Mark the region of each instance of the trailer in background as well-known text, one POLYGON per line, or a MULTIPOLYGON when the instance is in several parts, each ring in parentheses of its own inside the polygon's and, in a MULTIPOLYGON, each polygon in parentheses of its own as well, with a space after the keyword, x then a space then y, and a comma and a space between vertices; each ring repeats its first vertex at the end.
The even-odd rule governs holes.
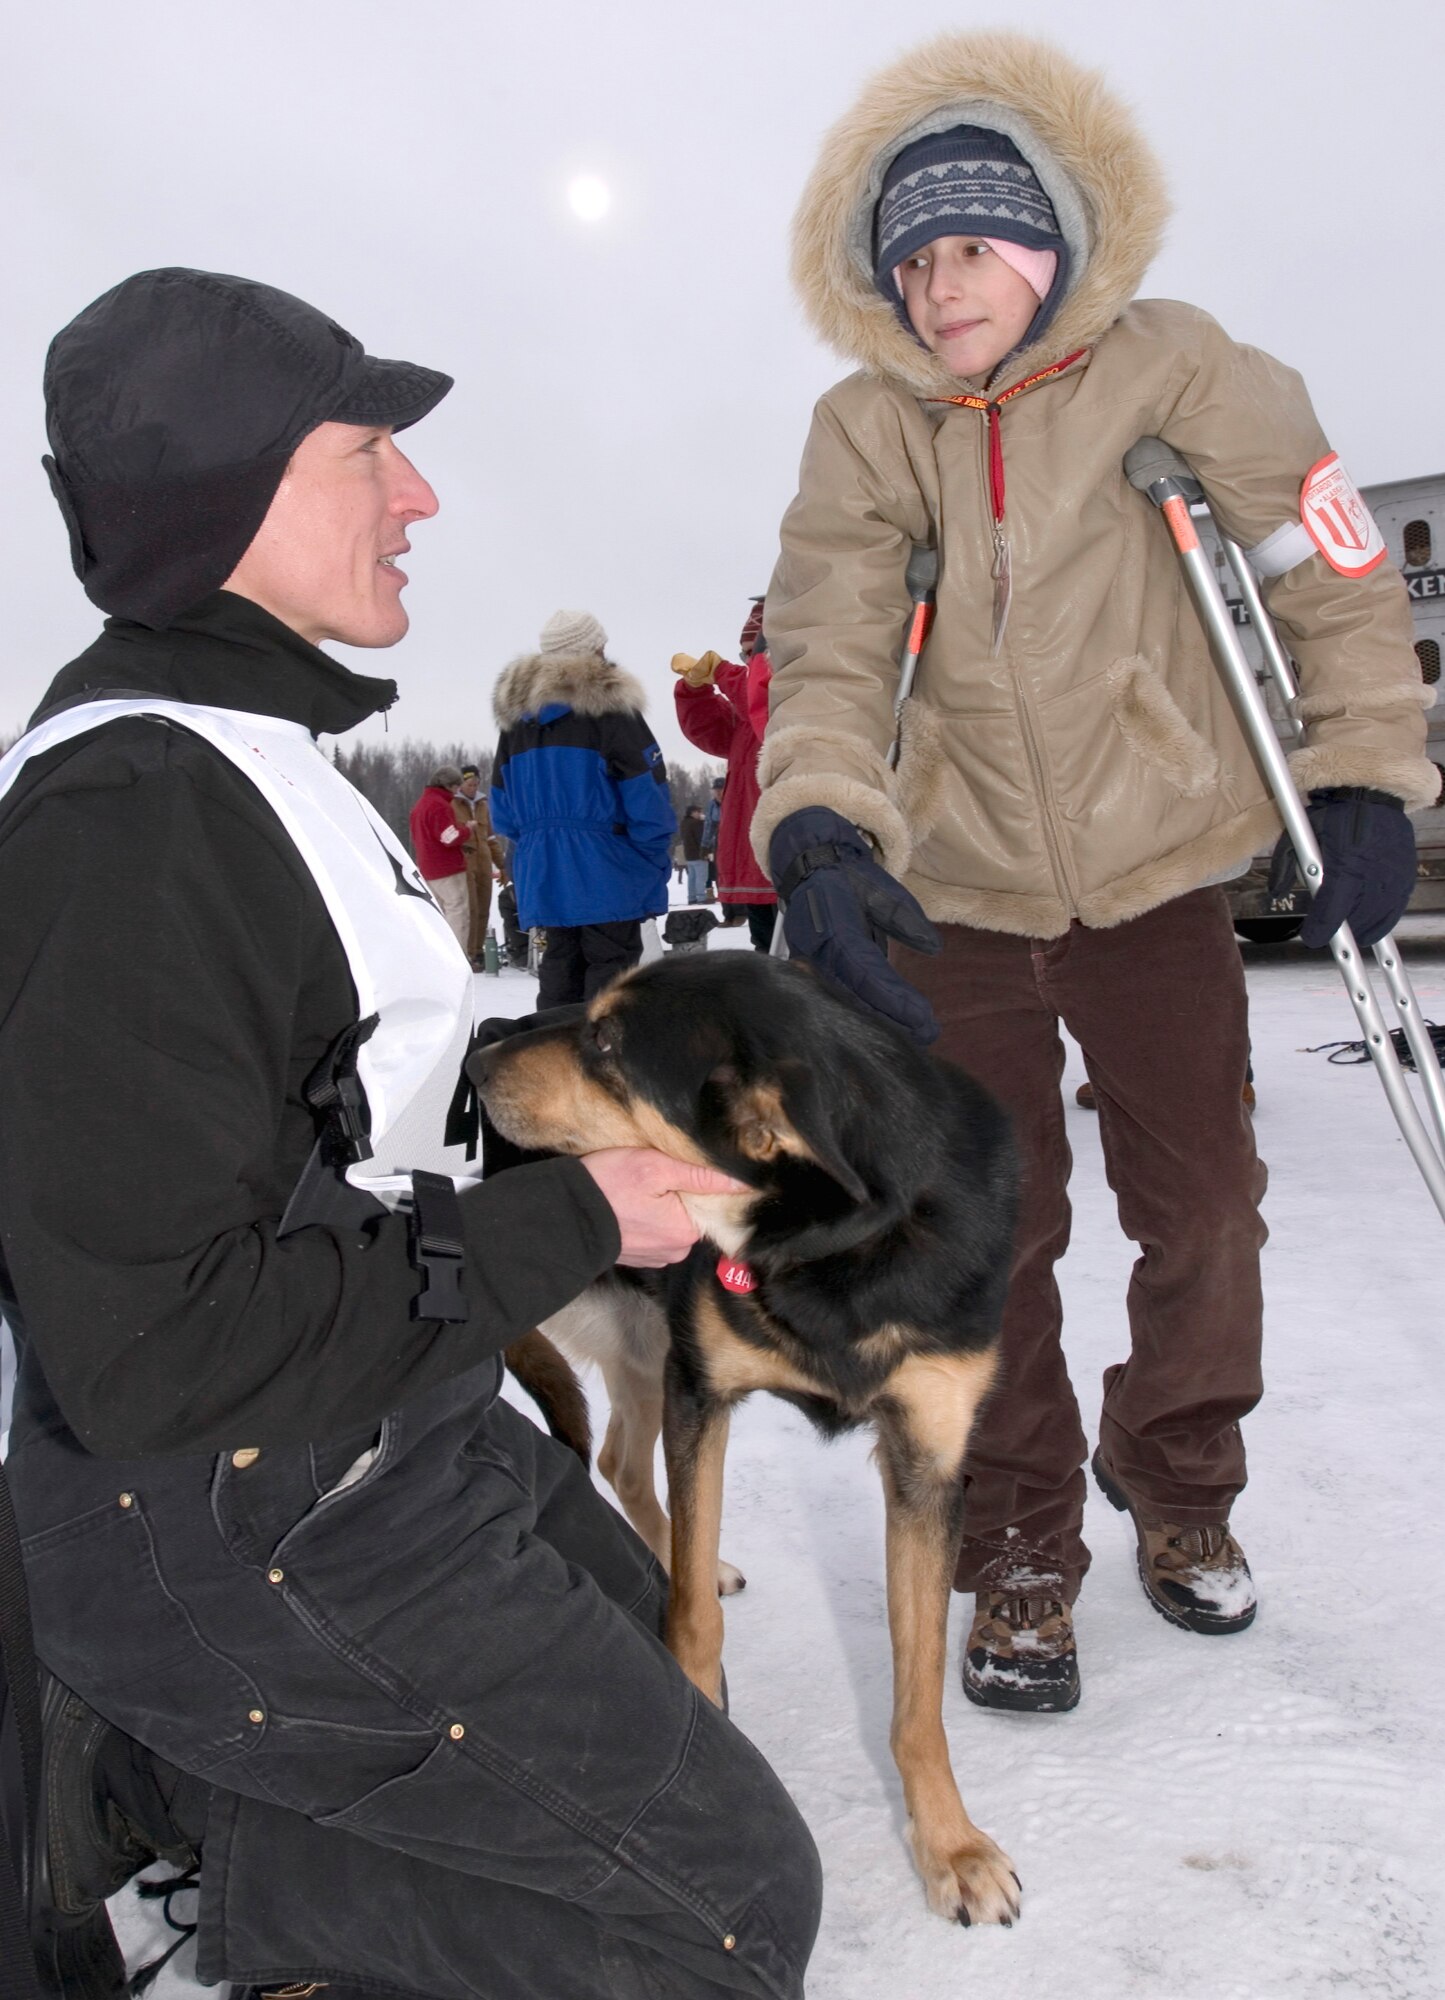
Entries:
MULTIPOLYGON (((1442 647, 1445 643, 1445 474, 1366 487, 1363 491, 1384 536, 1389 557, 1404 576, 1415 622, 1414 649, 1423 683, 1434 687, 1440 680, 1442 647)), ((1284 942, 1298 935, 1308 901, 1299 894, 1271 900, 1267 883, 1270 850, 1255 855, 1247 871, 1225 885, 1237 934, 1254 943, 1284 942)), ((1418 843, 1418 883, 1409 905, 1411 912, 1445 910, 1445 705, 1428 710, 1426 754, 1441 769, 1441 795, 1433 807, 1412 815, 1418 843)), ((1212 522, 1205 514, 1199 517, 1200 538, 1212 556, 1231 611, 1283 742, 1294 747, 1272 680, 1265 672, 1258 644, 1212 522)))

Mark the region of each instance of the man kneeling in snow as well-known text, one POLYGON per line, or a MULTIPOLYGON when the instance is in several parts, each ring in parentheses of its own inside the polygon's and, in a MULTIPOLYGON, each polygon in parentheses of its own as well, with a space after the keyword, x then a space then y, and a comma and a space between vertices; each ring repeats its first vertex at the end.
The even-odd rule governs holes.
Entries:
POLYGON ((296 298, 238 278, 175 269, 140 273, 94 303, 56 338, 46 372, 51 477, 89 597, 110 615, 101 638, 54 680, 29 732, 0 764, 0 1242, 0 1295, 22 1353, 10 1467, 42 1660, 110 1724, 51 1771, 52 1837, 103 1879, 110 1857, 76 1852, 98 1786, 145 1846, 202 1848, 200 1978, 308 1982, 436 1996, 799 1994, 820 1906, 817 1854, 766 1762, 680 1672, 658 1638, 666 1578, 572 1456, 499 1400, 500 1350, 613 1264, 676 1261, 695 1237, 676 1193, 730 1187, 720 1176, 637 1150, 529 1166, 457 1193, 447 1175, 417 1173, 409 1212, 381 1199, 377 1174, 423 1167, 427 1086, 454 1071, 470 1025, 470 967, 407 855, 315 745, 395 700, 395 684, 347 671, 319 643, 390 646, 407 630, 398 558, 437 500, 396 443, 451 387, 444 374, 367 356, 353 337, 296 298))

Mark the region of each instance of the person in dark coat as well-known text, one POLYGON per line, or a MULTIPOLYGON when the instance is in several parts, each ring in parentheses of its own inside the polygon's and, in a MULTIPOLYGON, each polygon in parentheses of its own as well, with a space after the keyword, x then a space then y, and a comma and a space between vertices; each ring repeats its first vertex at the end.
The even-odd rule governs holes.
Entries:
POLYGON ((707 858, 703 852, 704 814, 701 806, 691 805, 684 812, 680 830, 681 853, 686 875, 688 902, 699 905, 707 900, 707 858))
MULTIPOLYGON (((717 851, 726 780, 722 775, 712 780, 709 798, 705 809, 702 842, 702 852, 708 863, 707 894, 709 901, 717 898, 717 851)), ((691 656, 674 656, 679 659, 691 656)))
POLYGON ((589 999, 614 976, 638 962, 642 952, 641 920, 667 910, 672 843, 677 830, 662 755, 644 719, 641 685, 606 656, 607 633, 589 612, 558 611, 543 628, 538 652, 515 660, 500 676, 493 699, 500 735, 492 772, 491 813, 494 831, 515 841, 513 873, 521 925, 546 929, 547 943, 540 970, 539 1005, 548 1007, 589 999))
MULTIPOLYGON (((109 616, 100 639, 56 677, 26 735, 0 762, 0 1300, 21 1356, 8 1464, 41 1659, 104 1723, 73 1731, 48 1771, 54 1881, 105 1825, 135 1846, 201 1848, 199 1978, 437 2000, 799 1996, 819 1909, 818 1857, 795 1809, 759 1754, 681 1672, 660 1641, 666 1577, 574 1457, 498 1397, 502 1349, 616 1263, 674 1262, 696 1238, 677 1194, 730 1188, 721 1176, 636 1149, 520 1166, 479 1183, 422 1174, 428 1081, 453 1075, 470 1028, 472 976, 404 848, 315 745, 394 702, 395 683, 352 673, 321 642, 385 647, 407 630, 396 559, 437 501, 396 442, 451 386, 435 371, 369 357, 344 330, 288 294, 216 273, 161 270, 126 280, 57 336, 46 370, 52 477, 88 594, 109 616)), ((99 1900, 87 1919, 99 1953, 108 1932, 99 1900)))

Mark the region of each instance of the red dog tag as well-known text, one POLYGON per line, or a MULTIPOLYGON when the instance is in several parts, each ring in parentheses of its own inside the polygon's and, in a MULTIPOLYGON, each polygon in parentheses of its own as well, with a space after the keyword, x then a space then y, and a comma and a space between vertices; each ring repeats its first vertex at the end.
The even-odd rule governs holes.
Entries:
POLYGON ((723 1256, 719 1259, 716 1269, 718 1280, 726 1290, 738 1294, 747 1294, 757 1289, 758 1280, 751 1268, 744 1263, 723 1256))

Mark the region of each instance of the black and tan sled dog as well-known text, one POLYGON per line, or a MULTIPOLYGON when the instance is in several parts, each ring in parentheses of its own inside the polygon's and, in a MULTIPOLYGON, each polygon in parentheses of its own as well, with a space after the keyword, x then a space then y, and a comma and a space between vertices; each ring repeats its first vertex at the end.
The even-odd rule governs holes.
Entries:
MULTIPOLYGON (((740 952, 663 961, 622 976, 575 1018, 512 1036, 474 1055, 467 1066, 493 1126, 518 1147, 568 1154, 639 1145, 717 1167, 747 1186, 748 1194, 685 1198, 707 1240, 665 1274, 613 1274, 543 1329, 570 1355, 602 1365, 613 1412, 599 1464, 636 1527, 672 1571, 667 1644, 702 1693, 720 1698, 723 1618, 718 1598, 723 1466, 731 1406, 758 1389, 785 1396, 829 1435, 866 1423, 874 1427, 886 1499, 888 1605, 894 1664, 893 1749, 905 1790, 910 1844, 934 1911, 962 1922, 1010 1921, 1018 1912, 1018 1882, 1004 1853, 967 1818, 951 1767, 941 1715, 950 1588, 960 1524, 960 1472, 974 1414, 993 1377, 1015 1199, 1015 1166, 1003 1113, 959 1070, 918 1050, 904 1034, 833 995, 806 969, 740 952), (651 1473, 659 1425, 663 1435, 672 1514, 670 1543, 651 1473)), ((724 1567, 722 1588, 743 1581, 724 1567)))

